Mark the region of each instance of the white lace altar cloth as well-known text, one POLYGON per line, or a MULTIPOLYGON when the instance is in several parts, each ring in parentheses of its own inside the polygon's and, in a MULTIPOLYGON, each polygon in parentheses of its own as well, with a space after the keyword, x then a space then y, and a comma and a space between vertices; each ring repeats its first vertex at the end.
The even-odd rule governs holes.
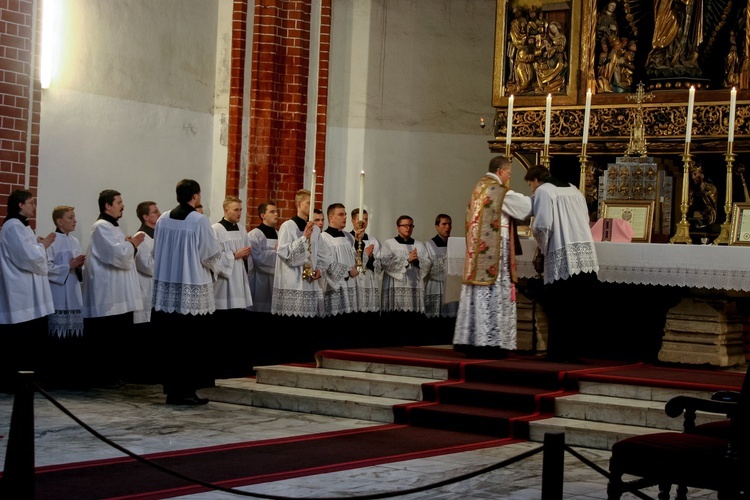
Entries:
MULTIPOLYGON (((676 244, 595 242, 600 270, 598 274, 600 281, 614 283, 640 284, 687 287, 750 292, 750 247, 737 246, 690 245, 676 244)), ((452 236, 448 241, 446 267, 448 276, 462 276, 465 248, 465 238, 452 236)), ((523 255, 517 257, 518 277, 528 278, 536 276, 531 262, 536 248, 535 240, 526 238, 521 240, 523 255)))

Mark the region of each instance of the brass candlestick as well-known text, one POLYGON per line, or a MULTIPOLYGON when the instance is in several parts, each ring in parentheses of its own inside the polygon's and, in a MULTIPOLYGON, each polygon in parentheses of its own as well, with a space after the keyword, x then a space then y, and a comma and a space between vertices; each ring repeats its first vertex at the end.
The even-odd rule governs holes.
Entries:
POLYGON ((732 194, 733 189, 732 182, 732 166, 734 162, 735 156, 733 152, 733 142, 728 142, 727 151, 725 156, 726 166, 726 190, 724 210, 726 215, 725 222, 721 224, 721 230, 719 235, 713 242, 714 245, 724 244, 728 245, 731 240, 731 236, 732 222, 731 218, 732 214, 732 194))
POLYGON ((682 197, 680 206, 681 214, 681 220, 678 222, 675 234, 670 240, 670 243, 677 243, 692 244, 689 229, 689 224, 687 220, 687 215, 689 207, 688 193, 689 191, 690 168, 693 162, 690 150, 690 143, 686 142, 684 152, 682 156, 683 162, 682 197))
POLYGON ((587 143, 582 144, 581 154, 579 157, 580 167, 579 190, 585 195, 585 190, 586 170, 588 162, 587 147, 587 143))
POLYGON ((540 163, 548 169, 550 168, 549 144, 544 144, 543 148, 543 152, 541 157, 540 159, 540 163))
POLYGON ((505 153, 505 157, 509 159, 510 161, 511 157, 511 145, 508 143, 506 143, 505 153))
MULTIPOLYGON (((363 240, 360 238, 357 242, 357 253, 356 262, 357 270, 359 274, 366 274, 366 268, 363 264, 363 240)), ((362 230, 364 226, 364 221, 358 221, 359 227, 362 230)))
POLYGON ((308 259, 303 266, 303 270, 302 275, 303 279, 307 279, 312 280, 314 277, 315 273, 312 267, 312 262, 311 264, 312 257, 311 242, 311 238, 309 238, 307 244, 307 249, 308 259))

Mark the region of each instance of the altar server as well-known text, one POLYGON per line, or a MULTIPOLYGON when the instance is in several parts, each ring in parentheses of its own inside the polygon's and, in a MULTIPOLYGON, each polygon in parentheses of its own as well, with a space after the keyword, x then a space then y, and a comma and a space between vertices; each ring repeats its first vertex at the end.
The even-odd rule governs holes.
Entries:
POLYGON ((253 267, 249 273, 249 280, 253 303, 249 310, 257 312, 270 313, 272 308, 273 284, 276 261, 276 250, 278 243, 278 234, 276 228, 278 221, 278 207, 274 202, 270 201, 259 204, 258 209, 258 215, 261 220, 259 226, 251 230, 248 235, 253 267))
POLYGON ((0 232, 0 324, 4 325, 0 330, 3 334, 3 346, 6 353, 0 369, 0 388, 13 389, 12 381, 17 371, 43 369, 45 340, 47 332, 47 316, 54 312, 53 299, 48 280, 48 266, 46 250, 57 237, 53 232, 38 240, 28 221, 36 216, 36 200, 29 190, 14 190, 8 198, 7 216, 0 232))

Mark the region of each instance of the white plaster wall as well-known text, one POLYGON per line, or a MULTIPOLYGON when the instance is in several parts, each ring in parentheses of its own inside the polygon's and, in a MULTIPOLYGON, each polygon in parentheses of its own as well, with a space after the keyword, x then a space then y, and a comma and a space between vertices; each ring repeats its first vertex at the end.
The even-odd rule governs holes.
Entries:
MULTIPOLYGON (((138 202, 152 198, 163 211, 176 205, 174 190, 177 181, 183 178, 193 178, 200 182, 205 195, 212 192, 212 163, 220 163, 221 153, 213 150, 221 146, 214 132, 215 80, 217 73, 217 50, 218 0, 61 0, 61 34, 57 51, 60 60, 49 88, 43 91, 41 107, 38 222, 38 234, 45 234, 54 228, 50 216, 53 207, 62 204, 75 206, 78 222, 75 235, 87 246, 90 227, 98 215, 97 196, 102 189, 112 188, 121 192, 126 206, 121 225, 131 235, 139 227, 134 210, 138 202)), ((209 196, 204 205, 213 206, 209 196)))
MULTIPOLYGON (((86 246, 89 230, 98 213, 96 199, 102 188, 121 190, 126 206, 123 228, 130 234, 138 228, 134 207, 142 200, 154 199, 164 211, 174 206, 174 186, 179 179, 189 177, 200 181, 211 220, 220 217, 226 174, 226 118, 228 110, 231 16, 231 0, 61 0, 64 16, 60 53, 68 55, 42 98, 38 226, 40 235, 52 230, 51 209, 58 204, 76 205, 79 224, 76 234, 86 246)), ((480 115, 490 123, 495 0, 334 0, 333 10, 324 206, 342 200, 350 211, 359 204, 359 170, 366 170, 365 206, 371 214, 371 234, 384 239, 395 235, 395 218, 404 212, 415 217, 417 239, 433 237, 435 214, 445 211, 454 218, 454 235, 463 236, 463 216, 470 191, 491 157, 487 144, 489 137, 478 125, 480 115)), ((514 173, 513 187, 521 185, 514 173)))
POLYGON ((40 171, 37 220, 38 234, 45 234, 54 229, 50 216, 54 205, 75 205, 78 225, 75 235, 86 245, 91 226, 98 216, 97 198, 100 190, 112 188, 121 192, 126 206, 121 224, 126 234, 132 234, 140 227, 134 210, 140 201, 154 200, 163 211, 175 207, 175 185, 181 178, 192 178, 198 181, 204 191, 210 190, 213 122, 210 114, 148 104, 62 89, 50 89, 44 94, 40 146, 40 171))
POLYGON ((359 205, 359 172, 365 170, 365 207, 370 215, 370 234, 383 239, 396 235, 396 218, 403 213, 415 218, 415 238, 425 240, 435 235, 434 218, 440 212, 448 213, 454 220, 453 236, 464 236, 463 221, 467 202, 474 184, 485 171, 491 156, 487 142, 491 138, 478 126, 481 115, 491 124, 493 113, 491 103, 494 42, 495 0, 334 0, 332 15, 330 79, 324 208, 330 203, 343 202, 349 211, 359 205))

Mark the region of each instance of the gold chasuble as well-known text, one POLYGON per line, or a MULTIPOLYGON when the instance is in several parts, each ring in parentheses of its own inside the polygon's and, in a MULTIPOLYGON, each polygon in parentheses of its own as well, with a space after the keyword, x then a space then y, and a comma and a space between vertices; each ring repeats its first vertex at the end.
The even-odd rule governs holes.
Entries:
MULTIPOLYGON (((508 190, 495 178, 486 174, 475 186, 467 211, 465 223, 466 229, 466 251, 463 278, 463 284, 488 286, 494 284, 500 273, 500 268, 502 257, 502 213, 503 201, 508 190)), ((511 279, 514 283, 517 279, 515 267, 515 245, 511 241, 510 246, 510 261, 511 279)), ((509 227, 509 235, 513 235, 513 227, 509 227)), ((509 218, 512 226, 513 221, 509 218)))

